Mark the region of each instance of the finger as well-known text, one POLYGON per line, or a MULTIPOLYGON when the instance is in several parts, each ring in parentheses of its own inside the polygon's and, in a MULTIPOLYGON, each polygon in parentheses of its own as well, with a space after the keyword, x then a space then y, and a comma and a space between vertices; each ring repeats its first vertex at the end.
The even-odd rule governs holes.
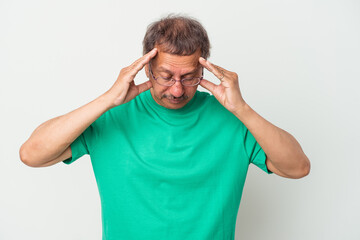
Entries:
POLYGON ((136 66, 145 60, 146 61, 148 61, 156 55, 158 50, 157 48, 153 48, 152 50, 145 54, 134 62, 134 63, 131 65, 136 66))
POLYGON ((157 52, 157 48, 155 48, 151 50, 151 51, 144 55, 133 63, 133 64, 129 66, 131 69, 135 71, 135 74, 141 70, 152 58, 156 56, 157 52))
MULTIPOLYGON (((210 62, 210 64, 219 70, 221 70, 225 72, 227 72, 229 71, 221 67, 210 62)), ((208 62, 209 62, 209 61, 208 60, 208 62)))
POLYGON ((137 60, 131 65, 130 64, 131 74, 133 76, 135 76, 151 59, 156 56, 157 52, 157 48, 155 48, 137 60))
POLYGON ((203 79, 200 81, 200 85, 211 92, 212 93, 214 93, 214 91, 217 86, 217 85, 207 80, 203 79))
POLYGON ((223 81, 223 77, 224 78, 227 71, 227 70, 224 69, 218 66, 211 63, 207 60, 203 59, 205 58, 200 57, 199 60, 200 64, 205 67, 208 71, 212 72, 219 80, 223 81))
POLYGON ((139 94, 151 88, 152 86, 152 84, 150 80, 147 81, 141 84, 137 85, 138 90, 138 94, 139 94))

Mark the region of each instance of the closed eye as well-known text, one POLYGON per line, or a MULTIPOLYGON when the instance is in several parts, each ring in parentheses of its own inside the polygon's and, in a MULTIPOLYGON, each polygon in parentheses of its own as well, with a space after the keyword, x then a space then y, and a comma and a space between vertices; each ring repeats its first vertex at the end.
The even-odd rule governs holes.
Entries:
POLYGON ((165 80, 169 81, 173 78, 171 77, 160 77, 163 78, 165 80))

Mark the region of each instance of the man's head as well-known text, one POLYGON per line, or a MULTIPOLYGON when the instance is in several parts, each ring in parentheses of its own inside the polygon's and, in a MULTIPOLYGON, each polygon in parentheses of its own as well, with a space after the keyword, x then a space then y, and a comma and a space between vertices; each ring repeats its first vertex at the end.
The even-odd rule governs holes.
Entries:
POLYGON ((170 78, 177 80, 192 78, 200 78, 202 75, 202 67, 199 62, 199 57, 209 58, 210 52, 210 43, 206 31, 197 20, 188 17, 171 15, 149 25, 143 41, 143 53, 146 54, 155 47, 159 50, 156 57, 151 60, 149 64, 145 66, 146 74, 152 82, 151 94, 157 103, 167 108, 176 109, 183 107, 191 100, 195 93, 198 85, 192 86, 184 86, 180 81, 176 81, 173 86, 163 86, 155 79, 164 78, 170 78))

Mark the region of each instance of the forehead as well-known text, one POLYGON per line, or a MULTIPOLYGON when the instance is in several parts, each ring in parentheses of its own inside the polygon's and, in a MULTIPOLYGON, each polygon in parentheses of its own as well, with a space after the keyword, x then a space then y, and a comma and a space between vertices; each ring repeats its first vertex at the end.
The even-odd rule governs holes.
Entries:
POLYGON ((199 67, 200 63, 199 62, 199 57, 201 56, 201 52, 199 48, 194 54, 188 56, 184 56, 176 55, 164 52, 159 49, 159 50, 156 56, 153 61, 154 63, 154 67, 155 67, 159 70, 165 70, 173 72, 184 72, 193 70, 199 67))

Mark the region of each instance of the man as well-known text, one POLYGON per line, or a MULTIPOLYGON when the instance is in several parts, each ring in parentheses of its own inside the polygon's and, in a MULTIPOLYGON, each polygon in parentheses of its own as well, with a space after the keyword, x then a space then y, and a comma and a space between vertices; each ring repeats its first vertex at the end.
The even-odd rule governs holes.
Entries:
POLYGON ((249 164, 253 163, 266 172, 289 178, 301 178, 309 173, 310 163, 297 141, 288 133, 265 120, 246 103, 241 94, 237 74, 208 61, 210 44, 205 30, 198 21, 187 17, 169 16, 150 25, 143 41, 144 56, 122 70, 113 86, 105 93, 91 102, 71 112, 48 121, 40 125, 20 149, 21 160, 31 167, 46 167, 62 161, 69 164, 86 154, 90 155, 101 199, 103 230, 103 239, 234 239, 236 217, 249 164), (139 85, 134 84, 134 77, 143 67, 149 80, 139 85), (203 79, 204 68, 221 80, 218 85, 203 79), (196 90, 199 84, 210 91, 212 95, 196 90))

